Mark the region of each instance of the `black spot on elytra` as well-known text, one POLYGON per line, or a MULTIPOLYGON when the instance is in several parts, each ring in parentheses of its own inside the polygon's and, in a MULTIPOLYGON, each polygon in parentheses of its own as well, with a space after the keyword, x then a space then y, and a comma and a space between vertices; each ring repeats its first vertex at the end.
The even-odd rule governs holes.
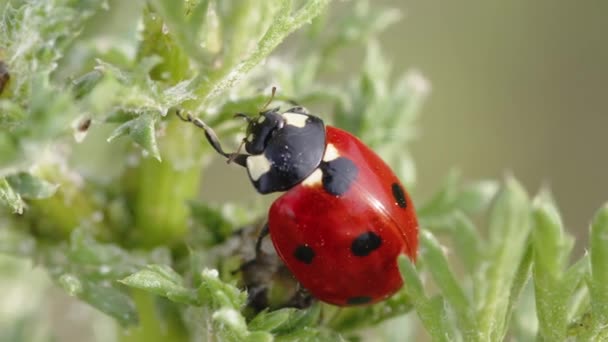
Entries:
POLYGON ((352 183, 356 178, 358 173, 358 168, 351 160, 343 157, 340 157, 336 159, 328 162, 322 162, 320 166, 323 173, 322 181, 324 189, 331 194, 337 196, 343 195, 350 187, 352 183))
POLYGON ((306 264, 311 264, 315 256, 315 252, 314 251, 311 247, 304 245, 299 245, 294 252, 294 257, 300 261, 306 264))
POLYGON ((347 300, 347 304, 350 305, 355 305, 366 304, 372 301, 372 298, 368 296, 355 296, 357 297, 352 297, 347 300))
POLYGON ((399 183, 393 183, 392 186, 392 193, 394 197, 397 204, 402 208, 406 208, 407 204, 406 196, 402 187, 399 183))
POLYGON ((382 240, 379 235, 378 235, 373 232, 367 232, 360 235, 354 239, 351 245, 351 250, 354 255, 362 257, 369 255, 373 251, 379 248, 382 244, 382 240))

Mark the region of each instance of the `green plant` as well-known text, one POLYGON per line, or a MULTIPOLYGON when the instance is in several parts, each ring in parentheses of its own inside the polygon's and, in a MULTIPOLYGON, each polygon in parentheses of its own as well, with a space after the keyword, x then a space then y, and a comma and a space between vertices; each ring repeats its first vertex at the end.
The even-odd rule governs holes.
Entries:
MULTIPOLYGON (((557 208, 546 190, 531 200, 514 178, 465 184, 453 172, 435 196, 419 206, 421 251, 416 267, 404 258, 399 261, 406 287, 386 302, 362 308, 338 308, 318 303, 307 309, 278 309, 254 314, 245 310, 246 292, 237 286, 239 275, 230 271, 240 263, 239 255, 226 256, 234 231, 264 217, 264 206, 253 203, 209 203, 198 200, 200 183, 213 153, 200 131, 175 119, 175 110, 190 110, 215 128, 223 138, 242 131, 231 119, 234 112, 256 112, 269 96, 259 88, 279 84, 278 100, 293 100, 333 114, 323 118, 360 136, 393 166, 406 184, 415 187, 414 162, 405 148, 415 132, 415 119, 429 87, 417 73, 406 73, 395 81, 376 41, 377 34, 400 17, 396 11, 376 9, 363 0, 341 5, 335 13, 327 14, 329 0, 233 1, 89 1, 63 0, 35 1, 1 0, 0 57, 11 77, 0 95, 0 253, 35 260, 63 290, 110 316, 125 329, 117 338, 126 341, 232 340, 237 341, 302 340, 360 340, 374 333, 395 341, 414 334, 409 311, 415 311, 432 340, 499 341, 510 335, 516 340, 608 340, 608 207, 601 208, 592 223, 588 253, 576 262, 570 262, 573 239, 564 230, 557 208), (329 81, 344 72, 341 59, 346 48, 364 50, 366 58, 360 71, 349 75, 347 82, 329 81), (297 30, 287 48, 276 48, 297 30), (484 231, 475 226, 487 216, 489 221, 484 231)), ((0 338, 31 340, 27 317, 0 324, 0 338)), ((9 276, 17 271, 0 263, 0 272, 9 276)))

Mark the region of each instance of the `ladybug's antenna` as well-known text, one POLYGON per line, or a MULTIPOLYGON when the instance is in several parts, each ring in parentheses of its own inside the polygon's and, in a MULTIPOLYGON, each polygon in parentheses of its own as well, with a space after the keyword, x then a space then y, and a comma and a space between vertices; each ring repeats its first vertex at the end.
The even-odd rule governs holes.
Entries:
POLYGON ((271 95, 267 102, 265 104, 261 109, 260 112, 263 112, 270 104, 273 100, 275 96, 276 92, 276 86, 273 86, 272 89, 271 95))
MULTIPOLYGON (((275 96, 276 92, 276 88, 274 85, 272 88, 272 92, 270 97, 268 100, 260 110, 259 112, 262 113, 269 105, 273 100, 275 96)), ((243 113, 235 113, 233 117, 236 118, 241 118, 246 119, 247 123, 251 123, 253 120, 251 116, 247 114, 243 113)))
POLYGON ((233 117, 236 118, 242 118, 246 120, 249 124, 252 120, 252 118, 248 115, 244 113, 235 113, 233 117))

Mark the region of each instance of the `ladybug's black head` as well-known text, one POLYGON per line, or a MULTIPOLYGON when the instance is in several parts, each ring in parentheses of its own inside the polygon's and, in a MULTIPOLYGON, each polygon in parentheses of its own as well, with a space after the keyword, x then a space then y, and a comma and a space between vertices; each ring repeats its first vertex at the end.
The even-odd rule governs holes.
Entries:
POLYGON ((322 160, 325 149, 326 140, 324 123, 321 119, 309 114, 303 107, 295 107, 285 112, 279 113, 279 108, 263 111, 255 119, 244 114, 236 114, 248 120, 247 135, 244 141, 247 154, 243 154, 238 151, 233 153, 228 153, 224 151, 215 132, 201 120, 193 117, 189 113, 182 115, 180 111, 176 111, 177 116, 181 119, 192 123, 205 131, 205 136, 213 148, 220 154, 236 164, 246 167, 250 180, 258 192, 263 194, 280 191, 286 191, 301 182, 318 168, 322 160))
POLYGON ((256 119, 250 118, 245 141, 246 151, 250 154, 246 160, 246 166, 250 179, 258 192, 267 193, 287 190, 304 180, 308 176, 320 165, 325 148, 325 128, 323 122, 320 118, 309 114, 302 107, 296 107, 284 112, 280 113, 278 108, 262 112, 256 119))
POLYGON ((245 142, 245 148, 247 152, 252 155, 257 155, 263 153, 271 137, 284 126, 285 120, 279 113, 279 107, 267 111, 261 112, 258 117, 254 118, 242 115, 248 120, 245 142))

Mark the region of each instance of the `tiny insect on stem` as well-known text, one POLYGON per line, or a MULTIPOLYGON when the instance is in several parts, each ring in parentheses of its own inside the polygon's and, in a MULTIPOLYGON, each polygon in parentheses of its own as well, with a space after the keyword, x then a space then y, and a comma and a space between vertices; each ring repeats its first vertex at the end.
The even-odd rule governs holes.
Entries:
POLYGON ((86 132, 90 127, 92 123, 92 120, 89 118, 85 118, 79 123, 77 129, 81 132, 86 132))

